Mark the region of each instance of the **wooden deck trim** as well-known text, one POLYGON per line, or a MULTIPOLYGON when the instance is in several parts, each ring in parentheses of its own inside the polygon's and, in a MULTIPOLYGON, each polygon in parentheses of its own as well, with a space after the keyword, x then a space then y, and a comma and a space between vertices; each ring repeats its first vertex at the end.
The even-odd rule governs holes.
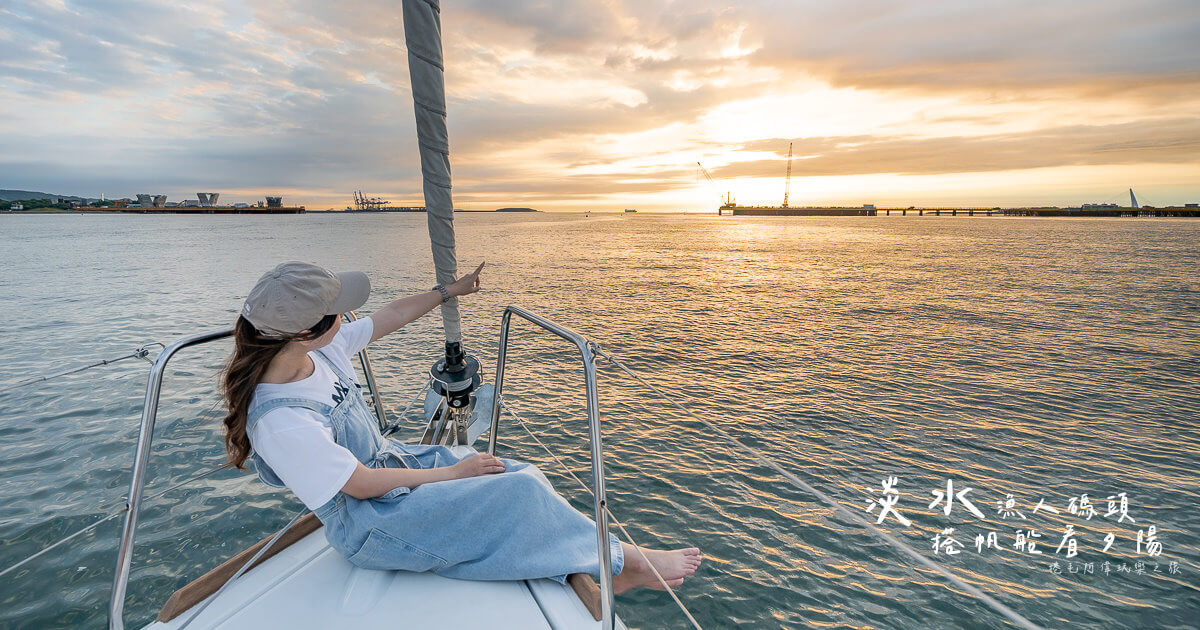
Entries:
MULTIPOLYGON (((225 583, 275 535, 272 534, 173 593, 160 610, 156 621, 169 622, 212 595, 225 583)), ((599 622, 602 617, 599 587, 589 574, 576 573, 568 576, 567 582, 594 619, 599 622)), ((322 524, 312 512, 303 517, 278 540, 248 571, 320 528, 322 524)))
POLYGON ((595 621, 602 621, 602 612, 599 587, 590 575, 579 573, 568 575, 567 581, 595 621))
MULTIPOLYGON (((158 615, 157 621, 162 622, 170 621, 213 594, 225 583, 275 535, 272 534, 173 593, 163 606, 158 615)), ((249 570, 260 564, 320 528, 322 524, 311 511, 299 520, 273 544, 249 570)))

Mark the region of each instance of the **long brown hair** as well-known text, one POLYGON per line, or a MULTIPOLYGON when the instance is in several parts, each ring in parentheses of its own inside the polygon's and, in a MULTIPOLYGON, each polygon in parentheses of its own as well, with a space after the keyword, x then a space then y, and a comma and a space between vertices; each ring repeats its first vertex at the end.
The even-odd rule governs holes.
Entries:
POLYGON ((271 362, 290 341, 316 339, 328 332, 337 321, 338 315, 327 315, 309 330, 296 335, 281 338, 262 335, 248 320, 240 316, 234 326, 234 350, 222 374, 221 390, 227 407, 227 413, 223 421, 225 428, 225 443, 229 463, 238 468, 244 468, 244 462, 250 456, 251 446, 247 432, 247 424, 249 408, 255 389, 271 362))

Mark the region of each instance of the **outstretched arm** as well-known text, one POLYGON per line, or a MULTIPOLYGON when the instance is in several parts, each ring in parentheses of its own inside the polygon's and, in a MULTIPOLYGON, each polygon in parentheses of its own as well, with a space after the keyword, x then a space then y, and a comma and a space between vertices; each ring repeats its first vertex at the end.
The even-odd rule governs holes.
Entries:
MULTIPOLYGON (((377 340, 393 332, 424 315, 441 303, 442 297, 440 291, 430 291, 395 300, 371 315, 373 326, 372 342, 377 340)), ((481 263, 475 271, 462 277, 450 285, 446 287, 451 297, 458 297, 479 291, 480 285, 480 275, 485 263, 481 263)))
POLYGON ((504 471, 504 464, 493 456, 485 454, 476 454, 450 466, 426 469, 390 468, 369 468, 360 463, 341 490, 357 499, 366 499, 380 496, 398 487, 415 488, 423 484, 455 479, 462 479, 487 474, 500 473, 504 471))

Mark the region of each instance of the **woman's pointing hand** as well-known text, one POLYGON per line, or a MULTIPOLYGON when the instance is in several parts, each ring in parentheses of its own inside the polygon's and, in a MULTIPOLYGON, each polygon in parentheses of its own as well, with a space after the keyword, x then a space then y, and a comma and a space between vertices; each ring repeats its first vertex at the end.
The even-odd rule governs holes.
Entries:
POLYGON ((461 277, 448 287, 448 292, 455 297, 466 295, 478 291, 480 287, 480 274, 486 263, 484 262, 479 265, 474 271, 461 277))

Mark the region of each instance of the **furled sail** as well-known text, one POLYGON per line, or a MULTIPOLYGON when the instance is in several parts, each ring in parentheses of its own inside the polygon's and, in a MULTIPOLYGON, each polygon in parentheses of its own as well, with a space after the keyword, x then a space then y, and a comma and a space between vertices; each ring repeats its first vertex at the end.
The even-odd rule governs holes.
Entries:
MULTIPOLYGON (((446 113, 439 0, 403 0, 403 17, 415 114, 428 228, 438 284, 448 285, 455 280, 457 271, 451 191, 451 181, 446 113)), ((461 343, 461 332, 457 298, 453 298, 441 306, 445 334, 447 343, 461 343)))

